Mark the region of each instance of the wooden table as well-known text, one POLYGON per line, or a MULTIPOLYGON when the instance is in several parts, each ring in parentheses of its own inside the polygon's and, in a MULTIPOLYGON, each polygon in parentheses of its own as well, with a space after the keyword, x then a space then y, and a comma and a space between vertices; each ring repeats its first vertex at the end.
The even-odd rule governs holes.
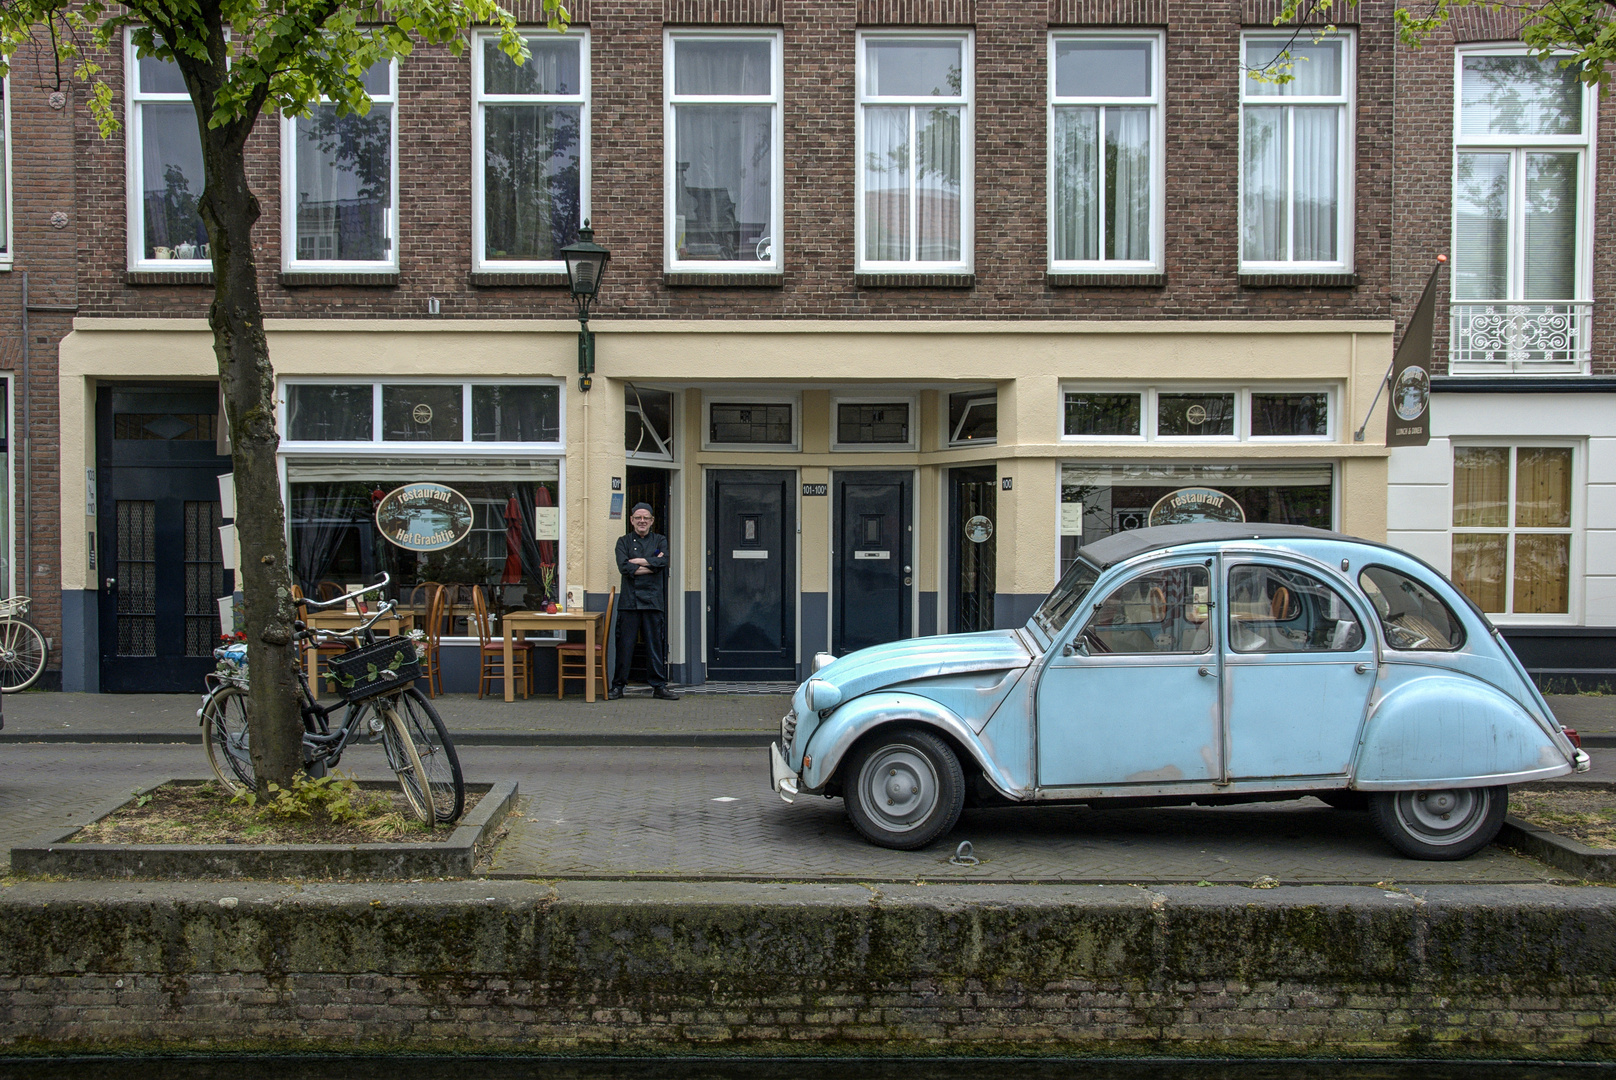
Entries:
MULTIPOLYGON (((370 618, 370 614, 361 614, 335 610, 311 613, 302 621, 312 630, 340 631, 352 629, 370 618)), ((416 616, 414 612, 406 610, 396 610, 393 614, 378 620, 371 628, 380 635, 395 636, 408 632, 414 628, 416 616)), ((306 650, 305 670, 308 674, 311 697, 317 699, 320 680, 317 676, 319 648, 317 641, 310 640, 306 650)))
MULTIPOLYGON (((598 637, 604 644, 604 630, 601 626, 606 613, 602 611, 574 611, 551 614, 535 611, 511 611, 500 617, 503 628, 504 691, 507 703, 515 700, 515 683, 513 670, 515 634, 520 634, 524 637, 529 630, 559 630, 582 629, 585 634, 585 653, 590 659, 589 676, 586 680, 585 702, 595 702, 596 674, 594 667, 595 648, 598 637)), ((604 674, 605 657, 603 648, 601 655, 601 674, 604 674)))

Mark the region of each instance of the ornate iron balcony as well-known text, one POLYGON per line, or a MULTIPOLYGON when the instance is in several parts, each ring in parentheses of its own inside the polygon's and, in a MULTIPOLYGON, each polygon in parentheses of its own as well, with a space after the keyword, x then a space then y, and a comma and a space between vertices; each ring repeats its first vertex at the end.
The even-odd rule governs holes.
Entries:
POLYGON ((1451 307, 1450 371, 1455 374, 1586 374, 1591 348, 1591 301, 1529 302, 1525 301, 1454 302, 1451 307))

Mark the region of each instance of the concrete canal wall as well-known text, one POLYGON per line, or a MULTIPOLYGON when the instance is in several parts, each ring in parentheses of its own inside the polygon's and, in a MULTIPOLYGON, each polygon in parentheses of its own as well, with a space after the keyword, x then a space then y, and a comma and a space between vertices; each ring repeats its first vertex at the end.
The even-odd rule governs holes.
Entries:
POLYGON ((464 1050, 560 1053, 1202 1053, 1616 1057, 1616 892, 1599 887, 1499 886, 1270 888, 483 881, 369 885, 10 882, 0 893, 0 1050, 22 1052, 278 1049, 464 1050))

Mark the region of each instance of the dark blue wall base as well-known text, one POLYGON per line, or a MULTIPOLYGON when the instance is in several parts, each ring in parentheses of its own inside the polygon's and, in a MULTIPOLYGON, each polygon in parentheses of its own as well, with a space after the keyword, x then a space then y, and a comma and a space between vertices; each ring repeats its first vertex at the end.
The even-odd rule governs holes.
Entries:
POLYGON ((670 671, 670 679, 675 679, 683 685, 700 685, 705 683, 705 659, 702 651, 704 620, 701 593, 697 591, 686 591, 684 595, 684 621, 685 661, 670 671))
POLYGON ((938 616, 938 593, 922 591, 919 595, 919 608, 917 632, 918 636, 930 636, 939 633, 938 616))
POLYGON ((60 689, 76 692, 99 692, 99 594, 92 590, 63 590, 61 595, 62 637, 57 649, 61 662, 60 689))
POLYGON ((816 653, 829 651, 829 594, 825 592, 800 592, 801 628, 802 638, 799 651, 798 678, 805 678, 811 671, 813 657, 816 653))
POLYGON ((994 625, 995 629, 1017 628, 1025 624, 1047 594, 1024 594, 996 593, 994 599, 994 625))

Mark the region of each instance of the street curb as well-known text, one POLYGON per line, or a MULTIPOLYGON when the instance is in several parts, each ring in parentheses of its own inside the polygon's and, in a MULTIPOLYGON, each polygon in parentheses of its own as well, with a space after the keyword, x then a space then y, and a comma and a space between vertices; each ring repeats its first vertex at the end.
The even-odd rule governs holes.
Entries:
MULTIPOLYGON (((757 732, 672 734, 648 733, 525 733, 517 732, 455 733, 452 737, 456 746, 564 747, 677 747, 700 748, 765 748, 779 736, 774 732, 757 732)), ((120 733, 100 732, 75 734, 57 733, 20 733, 0 735, 0 744, 176 744, 201 745, 201 735, 157 732, 120 733)))
POLYGON ((1606 849, 1596 849, 1533 825, 1510 814, 1506 820, 1495 842, 1569 872, 1586 881, 1599 882, 1616 881, 1616 852, 1606 849))
MULTIPOLYGON (((463 817, 448 839, 440 842, 280 845, 189 844, 185 845, 82 844, 68 842, 77 831, 128 804, 131 799, 169 783, 200 784, 202 780, 166 779, 96 807, 82 822, 55 829, 11 850, 11 874, 22 878, 199 880, 300 878, 347 881, 470 877, 481 844, 503 821, 515 803, 519 791, 515 782, 465 784, 467 791, 483 795, 475 807, 463 817)), ((392 789, 397 785, 392 781, 359 781, 361 788, 392 789)))

